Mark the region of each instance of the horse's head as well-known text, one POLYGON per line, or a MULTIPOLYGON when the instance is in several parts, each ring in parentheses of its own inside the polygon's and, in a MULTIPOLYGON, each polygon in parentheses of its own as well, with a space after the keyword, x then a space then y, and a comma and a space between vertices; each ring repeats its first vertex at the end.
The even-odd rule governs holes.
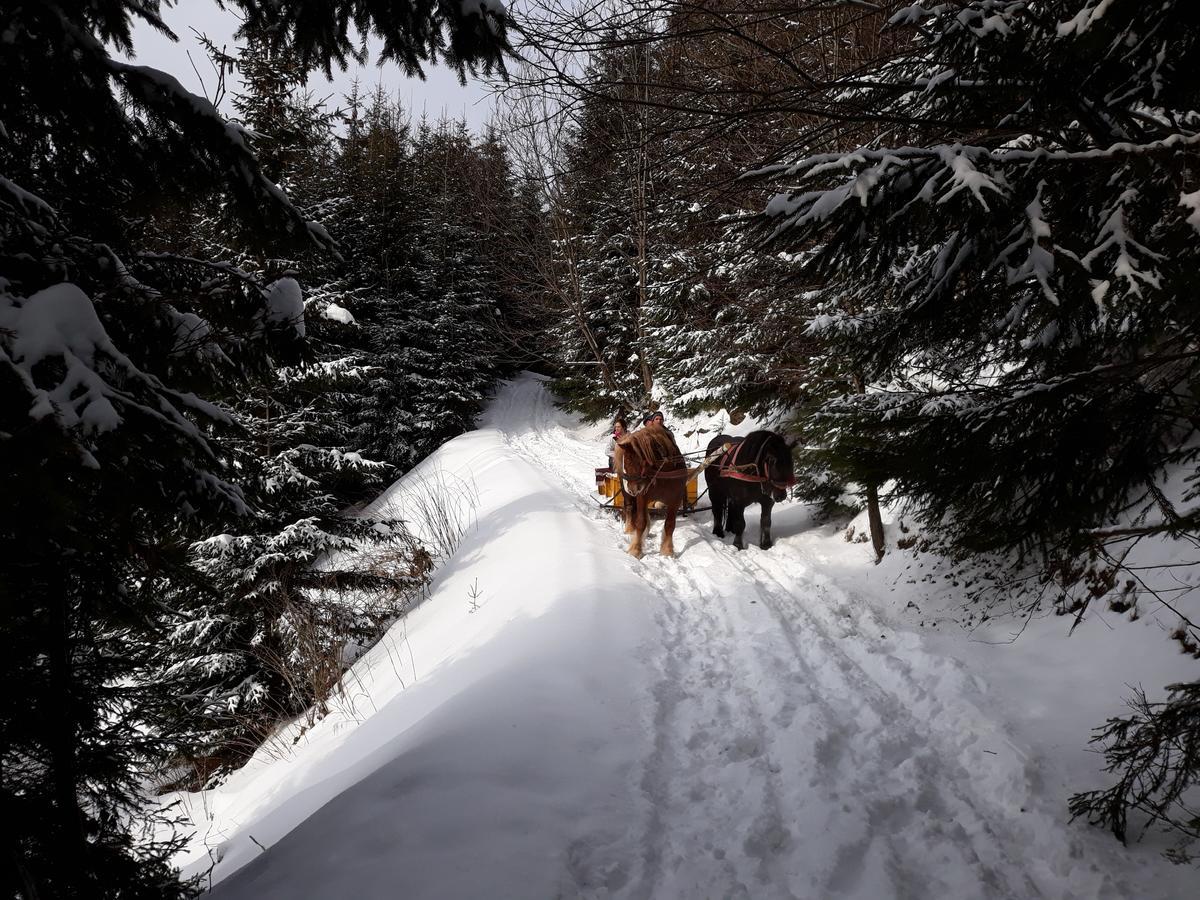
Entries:
POLYGON ((763 484, 763 492, 768 492, 777 503, 786 499, 788 488, 795 483, 794 464, 791 448, 782 437, 776 434, 768 442, 763 451, 763 466, 768 482, 763 484))

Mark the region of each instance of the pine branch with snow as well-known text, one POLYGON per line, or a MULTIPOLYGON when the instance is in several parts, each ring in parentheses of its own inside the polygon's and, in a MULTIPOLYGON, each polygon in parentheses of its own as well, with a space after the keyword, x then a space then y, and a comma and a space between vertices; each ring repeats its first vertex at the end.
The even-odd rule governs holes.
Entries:
POLYGON ((808 326, 874 387, 828 406, 812 425, 851 474, 894 480, 896 496, 915 502, 932 521, 952 515, 960 545, 974 549, 1066 543, 1082 552, 1087 529, 1147 512, 1151 487, 1179 467, 1194 466, 1195 386, 1200 370, 1191 281, 1200 247, 1188 200, 1197 98, 1186 73, 1198 48, 1191 4, 1090 3, 1062 0, 1031 10, 1023 3, 916 4, 893 18, 893 27, 914 28, 912 50, 859 82, 860 102, 908 127, 918 141, 806 156, 763 171, 793 185, 767 204, 762 225, 779 245, 813 248, 801 268, 806 282, 823 284, 825 308, 808 326))

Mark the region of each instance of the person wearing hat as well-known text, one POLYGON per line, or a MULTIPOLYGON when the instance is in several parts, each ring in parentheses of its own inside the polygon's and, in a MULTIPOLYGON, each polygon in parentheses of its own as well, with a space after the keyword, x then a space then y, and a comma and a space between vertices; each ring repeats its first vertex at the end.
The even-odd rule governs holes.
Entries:
POLYGON ((660 411, 650 411, 643 419, 642 423, 644 427, 654 425, 665 428, 664 417, 660 411))

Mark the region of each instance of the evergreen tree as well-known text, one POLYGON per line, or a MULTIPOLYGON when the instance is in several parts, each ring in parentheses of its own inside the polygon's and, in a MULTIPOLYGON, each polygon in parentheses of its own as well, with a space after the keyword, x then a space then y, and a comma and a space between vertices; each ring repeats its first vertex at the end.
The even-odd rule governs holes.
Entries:
MULTIPOLYGON (((4 672, 9 688, 0 707, 0 806, 12 828, 2 876, 6 895, 28 897, 170 897, 185 893, 168 864, 172 842, 140 841, 140 766, 154 755, 153 735, 164 733, 170 710, 162 691, 138 683, 135 676, 151 663, 164 626, 161 598, 191 579, 184 536, 205 518, 249 509, 242 491, 232 483, 220 431, 232 418, 194 392, 212 395, 213 379, 242 377, 268 368, 271 335, 290 331, 295 294, 284 286, 265 292, 222 259, 202 260, 224 285, 185 292, 185 276, 154 283, 162 261, 147 259, 139 212, 164 198, 223 192, 247 234, 276 245, 330 244, 324 229, 309 224, 261 168, 243 132, 164 73, 110 57, 108 47, 130 53, 134 17, 163 30, 156 0, 82 0, 67 4, 27 4, 7 10, 0 101, 0 450, 8 510, 3 526, 4 672)), ((458 68, 496 65, 504 46, 503 25, 489 10, 450 3, 397 13, 389 3, 366 0, 341 5, 234 0, 252 29, 295 51, 301 68, 343 62, 358 51, 348 25, 382 36, 385 55, 411 67, 443 57, 458 68)))
MULTIPOLYGON (((223 443, 252 514, 219 523, 211 534, 192 543, 191 557, 200 575, 169 600, 171 615, 161 663, 146 672, 152 684, 174 686, 173 695, 187 699, 175 708, 169 762, 188 767, 174 780, 198 787, 244 762, 277 723, 315 704, 320 708, 339 684, 347 646, 369 646, 422 588, 428 559, 398 522, 370 522, 348 517, 342 511, 377 490, 391 466, 362 457, 349 423, 354 399, 366 389, 367 370, 341 341, 357 339, 352 315, 326 298, 301 303, 299 285, 288 276, 273 283, 269 291, 291 300, 272 303, 286 328, 270 342, 275 357, 295 356, 297 364, 266 373, 256 385, 237 384, 222 395, 240 431, 223 443)), ((304 92, 305 76, 287 55, 252 33, 235 54, 219 60, 241 72, 245 86, 232 103, 253 136, 251 145, 270 176, 283 186, 306 216, 333 213, 340 189, 333 166, 331 115, 304 92)), ((277 269, 319 272, 326 255, 302 250, 285 259, 265 257, 231 235, 226 216, 205 197, 177 261, 231 252, 240 269, 260 279, 277 269)))
MULTIPOLYGON (((829 146, 847 145, 856 131, 839 120, 817 119, 811 84, 834 82, 879 57, 887 45, 875 34, 890 3, 871 9, 809 4, 784 23, 752 8, 679 7, 667 20, 658 53, 662 60, 650 98, 668 113, 655 112, 657 175, 653 242, 656 265, 647 333, 659 387, 679 410, 726 408, 734 416, 748 412, 778 423, 775 427, 799 431, 807 444, 803 417, 814 405, 853 386, 855 376, 806 329, 821 299, 819 284, 797 275, 798 253, 767 247, 745 226, 770 198, 760 180, 742 177, 782 151, 782 136, 798 130, 829 146), (797 93, 802 82, 804 100, 791 109, 779 99, 797 93)), ((807 454, 798 461, 796 494, 832 512, 850 489, 822 460, 807 454)), ((866 503, 872 507, 872 488, 865 484, 866 503)))
POLYGON ((414 148, 416 187, 423 201, 419 222, 420 278, 405 367, 407 373, 405 394, 410 400, 406 418, 423 432, 423 453, 472 426, 476 414, 481 410, 498 370, 496 327, 500 300, 496 274, 489 264, 487 242, 471 196, 461 185, 485 183, 493 177, 492 192, 507 191, 503 170, 489 172, 463 123, 441 122, 435 130, 421 132, 414 148))
POLYGON ((1188 439, 1195 424, 1196 352, 1188 260, 1199 251, 1189 183, 1193 97, 1185 71, 1195 46, 1191 5, 1171 2, 1152 13, 1138 3, 1106 3, 1103 18, 1092 3, 1056 1, 1036 16, 1019 3, 970 3, 954 14, 912 6, 896 23, 919 25, 920 42, 908 59, 888 67, 877 105, 898 120, 941 122, 938 138, 923 146, 872 148, 806 158, 785 168, 806 187, 777 196, 766 210, 771 229, 790 245, 816 238, 819 249, 804 261, 806 278, 827 284, 823 314, 809 319, 809 330, 829 337, 866 380, 890 387, 831 404, 821 416, 835 455, 860 476, 896 480, 896 492, 918 504, 934 522, 949 514, 955 544, 972 550, 1062 544, 1076 552, 1087 549, 1089 530, 1111 520, 1136 521, 1151 513, 1173 534, 1196 527, 1195 510, 1174 510, 1156 488, 1164 474, 1195 463, 1188 439), (1159 54, 1168 33, 1190 35, 1169 54, 1159 54), (916 82, 928 90, 900 92, 893 87, 916 82))
POLYGON ((236 533, 221 532, 192 543, 191 558, 200 575, 171 598, 161 665, 152 672, 156 683, 171 686, 176 703, 170 736, 175 763, 188 763, 182 782, 198 789, 209 779, 243 763, 279 723, 315 706, 319 715, 358 650, 369 647, 424 589, 431 560, 400 521, 346 516, 346 498, 372 490, 392 467, 343 449, 341 427, 320 411, 333 387, 358 388, 365 373, 344 361, 279 369, 265 398, 244 400, 233 412, 246 426, 243 439, 226 441, 253 512, 231 523, 236 533), (273 415, 265 414, 262 405, 270 403, 273 415))
MULTIPOLYGON (((877 31, 890 2, 867 5, 801 3, 789 18, 757 5, 676 5, 649 19, 632 8, 605 9, 603 32, 590 40, 591 67, 582 77, 562 76, 548 86, 566 93, 565 105, 575 116, 574 132, 558 159, 550 215, 566 218, 545 247, 561 286, 551 289, 559 311, 558 346, 551 350, 562 369, 561 389, 599 416, 622 402, 641 404, 652 394, 683 409, 714 408, 782 414, 826 391, 827 369, 804 329, 815 296, 791 276, 789 259, 763 254, 738 226, 766 201, 763 185, 740 177, 776 154, 792 131, 811 124, 824 105, 812 102, 814 85, 830 82, 881 53, 877 31), (609 355, 598 351, 616 324, 624 328, 609 355), (640 390, 616 387, 632 371, 641 376, 640 390)), ((819 123, 826 147, 844 139, 845 128, 828 119, 819 123)), ((546 76, 535 66, 525 80, 529 91, 545 90, 546 76)), ((569 32, 556 33, 553 17, 542 26, 558 41, 570 42, 569 32)), ((536 103, 525 128, 536 132, 536 103)))
POLYGON ((361 327, 353 356, 367 371, 363 388, 351 400, 355 439, 367 454, 406 470, 448 438, 470 427, 499 371, 503 352, 497 324, 503 315, 504 297, 494 249, 497 211, 510 202, 511 190, 507 166, 496 146, 484 152, 461 126, 422 124, 414 136, 401 110, 379 92, 367 107, 352 107, 351 122, 336 163, 346 191, 330 224, 352 250, 326 273, 319 295, 347 310, 361 327))
POLYGON ((556 391, 569 405, 596 417, 611 416, 615 411, 644 408, 649 403, 654 382, 645 337, 651 267, 650 221, 655 172, 644 110, 632 100, 638 88, 612 82, 618 74, 648 64, 645 52, 619 51, 598 58, 587 77, 601 88, 582 103, 580 118, 562 152, 559 190, 554 198, 557 208, 550 212, 558 223, 547 250, 557 259, 562 284, 557 304, 558 320, 552 333, 554 361, 561 371, 556 391))
POLYGON ((421 457, 410 424, 399 417, 401 383, 405 376, 403 350, 409 339, 403 321, 416 303, 418 277, 419 218, 409 126, 401 110, 378 90, 368 107, 353 110, 349 131, 342 143, 336 163, 344 196, 330 223, 353 249, 327 273, 321 292, 350 313, 361 328, 354 344, 355 359, 368 368, 364 389, 351 399, 348 420, 353 424, 355 441, 370 455, 406 469, 421 457))

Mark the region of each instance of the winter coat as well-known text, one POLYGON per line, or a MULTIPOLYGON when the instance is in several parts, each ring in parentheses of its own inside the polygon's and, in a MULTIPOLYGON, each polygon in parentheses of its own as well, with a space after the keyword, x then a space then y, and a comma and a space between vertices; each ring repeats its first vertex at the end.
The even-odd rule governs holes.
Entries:
POLYGON ((615 455, 615 451, 617 444, 618 436, 614 431, 610 436, 605 452, 609 460, 610 466, 613 464, 613 459, 615 455))

